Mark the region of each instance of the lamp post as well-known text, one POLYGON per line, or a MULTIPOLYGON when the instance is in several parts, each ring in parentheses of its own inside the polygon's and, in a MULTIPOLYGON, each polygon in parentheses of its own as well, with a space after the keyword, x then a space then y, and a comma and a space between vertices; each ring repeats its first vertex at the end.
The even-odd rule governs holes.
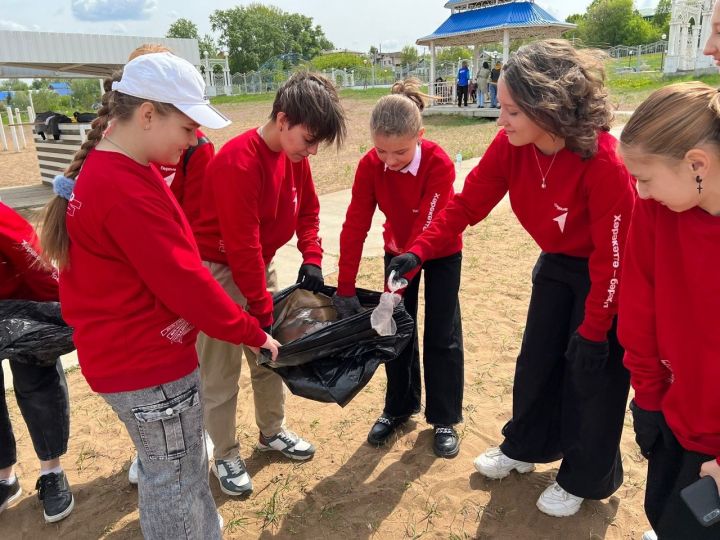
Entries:
POLYGON ((661 37, 663 42, 661 46, 661 57, 660 72, 663 73, 664 61, 664 57, 666 48, 666 44, 665 42, 667 38, 667 35, 663 33, 661 37))
POLYGON ((628 51, 628 68, 632 67, 631 66, 632 57, 634 53, 634 49, 633 51, 632 49, 628 51))

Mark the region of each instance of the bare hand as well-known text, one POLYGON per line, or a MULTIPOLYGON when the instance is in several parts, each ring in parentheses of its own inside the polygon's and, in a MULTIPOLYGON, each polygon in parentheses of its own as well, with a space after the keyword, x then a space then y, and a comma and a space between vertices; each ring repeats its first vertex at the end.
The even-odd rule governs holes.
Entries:
POLYGON ((720 466, 716 460, 711 460, 703 463, 701 467, 700 473, 700 477, 709 476, 713 477, 718 487, 719 494, 720 492, 720 466))

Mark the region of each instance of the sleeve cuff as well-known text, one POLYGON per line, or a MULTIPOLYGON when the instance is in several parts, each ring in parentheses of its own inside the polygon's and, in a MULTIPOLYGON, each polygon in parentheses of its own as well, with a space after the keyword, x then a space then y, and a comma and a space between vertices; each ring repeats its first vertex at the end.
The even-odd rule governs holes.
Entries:
POLYGON ((312 264, 322 269, 322 254, 314 253, 303 253, 303 264, 312 264))
POLYGON ((635 392, 634 400, 638 407, 647 411, 662 411, 662 403, 663 393, 656 394, 646 393, 639 393, 635 392))
POLYGON ((586 321, 582 321, 584 322, 578 327, 577 332, 584 338, 590 341, 601 342, 605 342, 607 339, 607 330, 598 329, 598 328, 591 325, 586 321))
POLYGON ((354 283, 339 283, 338 285, 336 294, 339 296, 356 296, 356 287, 354 283))
POLYGON ((265 333, 262 328, 258 327, 256 332, 253 337, 252 341, 249 341, 245 344, 254 347, 261 347, 265 342, 267 338, 265 333))

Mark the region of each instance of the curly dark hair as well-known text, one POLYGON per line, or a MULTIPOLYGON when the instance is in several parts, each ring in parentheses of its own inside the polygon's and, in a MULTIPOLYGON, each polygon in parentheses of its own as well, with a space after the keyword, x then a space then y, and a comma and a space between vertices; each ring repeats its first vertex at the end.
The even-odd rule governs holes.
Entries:
POLYGON ((518 107, 536 124, 550 133, 564 139, 566 147, 586 159, 591 157, 597 152, 597 137, 599 131, 609 131, 613 116, 605 85, 605 70, 602 62, 604 52, 592 49, 576 49, 567 40, 549 39, 531 43, 520 48, 503 67, 502 77, 518 107))

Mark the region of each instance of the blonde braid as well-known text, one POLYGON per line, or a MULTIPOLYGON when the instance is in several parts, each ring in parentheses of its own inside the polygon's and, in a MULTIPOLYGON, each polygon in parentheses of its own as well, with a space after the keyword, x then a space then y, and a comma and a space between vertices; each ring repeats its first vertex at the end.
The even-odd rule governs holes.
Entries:
MULTIPOLYGON (((68 265, 69 239, 66 226, 66 217, 68 201, 65 197, 55 196, 48 204, 45 209, 40 239, 44 259, 50 264, 54 264, 61 269, 68 265)), ((114 92, 112 88, 112 82, 120 80, 123 71, 116 71, 111 78, 105 79, 103 87, 106 93, 102 96, 102 106, 98 112, 98 116, 92 123, 86 140, 75 154, 72 161, 66 169, 64 175, 70 179, 76 179, 89 152, 98 144, 109 124, 114 108, 114 92)))

